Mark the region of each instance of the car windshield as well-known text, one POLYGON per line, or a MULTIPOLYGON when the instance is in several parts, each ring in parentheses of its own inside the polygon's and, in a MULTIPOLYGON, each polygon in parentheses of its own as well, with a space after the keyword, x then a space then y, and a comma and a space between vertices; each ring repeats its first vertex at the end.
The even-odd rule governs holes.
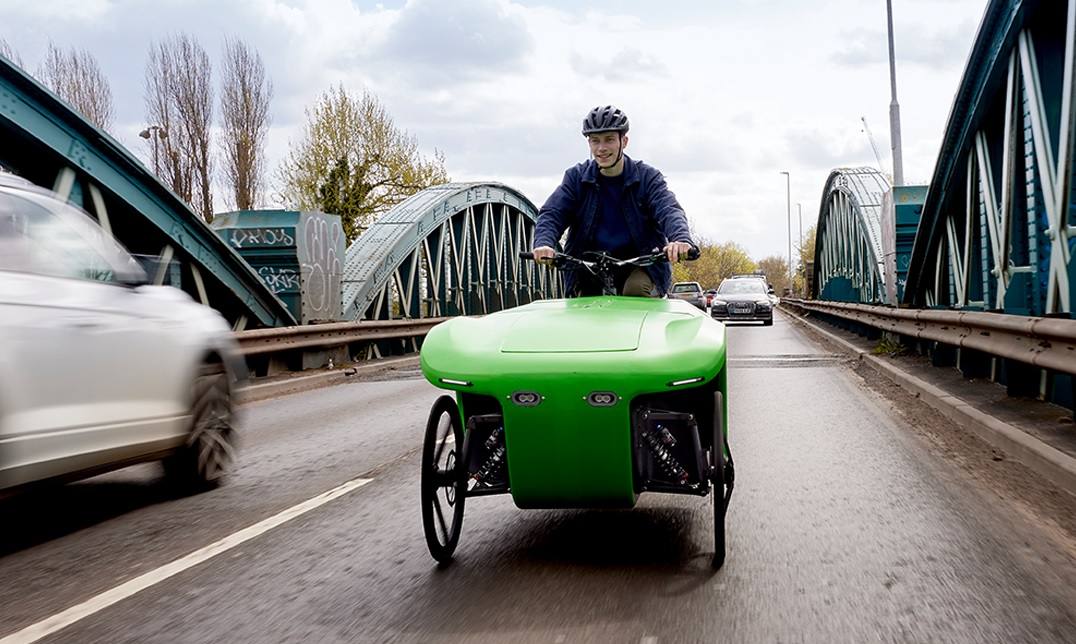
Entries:
POLYGON ((145 279, 145 274, 135 260, 89 217, 72 206, 46 196, 33 193, 0 191, 0 270, 29 272, 60 277, 107 281, 135 282, 145 279))
POLYGON ((695 284, 691 283, 681 283, 679 284, 675 284, 672 289, 672 292, 677 293, 684 293, 697 292, 701 291, 701 287, 695 284))
POLYGON ((764 285, 761 280, 749 279, 741 280, 727 280, 723 282, 719 288, 718 294, 765 294, 766 290, 764 285))

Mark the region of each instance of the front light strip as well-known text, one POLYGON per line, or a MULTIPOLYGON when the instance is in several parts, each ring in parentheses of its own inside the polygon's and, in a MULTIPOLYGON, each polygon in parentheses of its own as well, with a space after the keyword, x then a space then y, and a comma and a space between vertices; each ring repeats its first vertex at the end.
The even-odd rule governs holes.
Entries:
POLYGON ((697 378, 686 379, 673 381, 666 383, 666 386, 675 387, 698 383, 703 381, 705 379, 702 377, 695 377, 697 378))

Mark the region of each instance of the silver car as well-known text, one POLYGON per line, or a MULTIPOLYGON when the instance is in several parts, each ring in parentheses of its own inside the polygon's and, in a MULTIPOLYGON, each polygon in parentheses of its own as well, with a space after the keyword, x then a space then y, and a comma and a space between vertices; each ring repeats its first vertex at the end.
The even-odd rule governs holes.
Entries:
POLYGON ((707 300, 702 288, 698 282, 677 282, 672 285, 668 295, 668 299, 679 299, 687 302, 704 311, 706 310, 707 300))
POLYGON ((191 491, 214 486, 228 470, 234 458, 233 390, 247 374, 231 330, 222 316, 174 287, 149 285, 143 268, 95 220, 50 192, 8 174, 0 173, 0 358, 0 498, 40 482, 77 479, 143 461, 162 460, 170 477, 191 491))

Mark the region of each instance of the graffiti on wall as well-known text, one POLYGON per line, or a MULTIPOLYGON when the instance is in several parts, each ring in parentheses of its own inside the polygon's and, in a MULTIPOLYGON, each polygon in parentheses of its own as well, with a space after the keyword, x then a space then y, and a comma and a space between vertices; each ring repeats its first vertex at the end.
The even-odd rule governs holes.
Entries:
POLYGON ((295 246, 295 240, 288 228, 236 228, 231 230, 228 240, 232 247, 238 249, 256 246, 295 246))
POLYGON ((306 279, 304 303, 304 317, 310 319, 338 319, 342 314, 342 283, 344 259, 341 255, 347 249, 342 226, 338 218, 329 219, 317 217, 308 217, 303 223, 302 234, 306 252, 302 260, 302 270, 306 279))
POLYGON ((267 266, 258 267, 257 271, 261 279, 272 292, 278 295, 282 293, 292 292, 296 292, 300 290, 301 281, 299 273, 293 269, 287 268, 279 268, 267 266))

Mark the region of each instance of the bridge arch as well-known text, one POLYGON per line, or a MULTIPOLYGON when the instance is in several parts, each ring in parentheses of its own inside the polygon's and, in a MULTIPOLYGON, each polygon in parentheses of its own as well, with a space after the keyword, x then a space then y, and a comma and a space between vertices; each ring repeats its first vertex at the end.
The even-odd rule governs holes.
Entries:
POLYGON ((157 283, 169 283, 182 289, 197 300, 220 311, 238 331, 248 325, 284 326, 296 323, 292 315, 247 263, 230 247, 200 217, 123 146, 70 107, 14 63, 0 55, 0 168, 54 191, 83 208, 131 252, 150 259, 150 277, 157 283))
POLYGON ((484 314, 533 301, 562 295, 560 281, 550 269, 519 259, 519 252, 532 249, 537 208, 521 193, 503 183, 446 183, 416 193, 382 216, 348 248, 343 281, 344 320, 415 318, 484 314))
POLYGON ((1076 0, 1037 3, 1029 0, 995 0, 989 3, 955 98, 913 248, 904 302, 913 306, 995 310, 1034 317, 1071 312, 1076 290, 1076 199, 1073 191, 1076 155, 1076 0))
POLYGON ((825 185, 820 206, 816 236, 814 283, 813 291, 822 300, 869 303, 881 303, 885 301, 884 260, 882 241, 882 214, 883 196, 890 188, 889 180, 875 168, 862 167, 858 168, 838 168, 831 172, 825 185))

